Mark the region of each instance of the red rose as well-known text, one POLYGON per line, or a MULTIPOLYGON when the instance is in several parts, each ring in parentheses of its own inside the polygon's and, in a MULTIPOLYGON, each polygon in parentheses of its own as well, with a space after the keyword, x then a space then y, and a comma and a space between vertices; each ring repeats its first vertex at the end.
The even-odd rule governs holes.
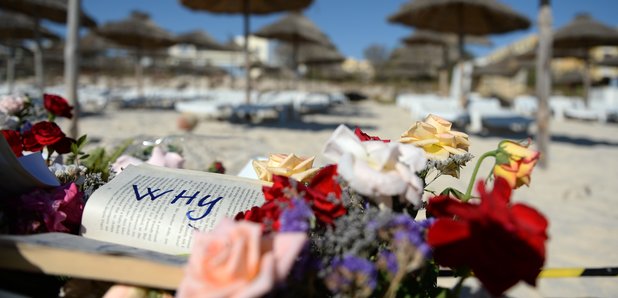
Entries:
POLYGON ((341 197, 341 188, 335 177, 337 173, 337 165, 330 165, 323 168, 312 178, 307 189, 309 195, 307 200, 311 207, 318 221, 328 224, 332 224, 335 219, 346 214, 346 210, 341 197))
POLYGON ((251 222, 261 223, 262 216, 260 211, 261 211, 260 207, 256 206, 255 206, 248 210, 243 212, 239 212, 235 217, 234 219, 237 221, 242 220, 253 221, 251 222))
POLYGON ((68 104, 67 100, 57 95, 48 94, 44 94, 44 106, 47 111, 54 115, 71 119, 72 115, 71 110, 74 108, 68 104))
POLYGON ((23 147, 25 151, 36 152, 43 150, 43 145, 39 144, 34 135, 31 129, 27 131, 25 131, 22 135, 22 141, 23 147))
POLYGON ((427 212, 438 218, 428 230, 427 239, 428 244, 433 247, 435 260, 440 265, 450 267, 468 266, 493 296, 498 296, 521 280, 534 285, 545 260, 545 242, 547 238, 546 230, 548 223, 544 216, 534 209, 522 204, 510 204, 511 187, 505 179, 497 176, 492 192, 487 193, 483 182, 478 183, 478 189, 481 196, 480 204, 465 203, 447 196, 440 196, 430 199, 427 212))
POLYGON ((71 145, 76 142, 75 139, 70 138, 68 137, 64 137, 59 141, 50 146, 54 151, 60 154, 65 154, 71 152, 71 145))
POLYGON ((359 127, 356 127, 354 132, 357 137, 362 141, 381 141, 385 143, 386 143, 390 142, 391 141, 386 139, 384 140, 383 140, 376 136, 371 136, 362 131, 359 127))
POLYGON ((19 132, 14 130, 1 130, 2 134, 8 143, 15 155, 18 157, 22 156, 22 144, 19 132))
POLYGON ((58 125, 53 122, 46 121, 42 121, 33 125, 31 130, 36 140, 39 144, 43 146, 52 145, 60 141, 65 138, 65 134, 62 131, 58 125))

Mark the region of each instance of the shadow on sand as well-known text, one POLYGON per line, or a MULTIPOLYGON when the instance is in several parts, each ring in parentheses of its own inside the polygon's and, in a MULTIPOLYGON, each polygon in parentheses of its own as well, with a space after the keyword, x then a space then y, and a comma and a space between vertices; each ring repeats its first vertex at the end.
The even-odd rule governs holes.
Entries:
POLYGON ((342 122, 330 123, 297 120, 295 121, 289 121, 282 123, 275 121, 265 121, 257 123, 252 123, 240 122, 235 124, 242 125, 248 127, 262 128, 283 129, 295 130, 312 131, 320 131, 327 130, 334 131, 339 125, 343 124, 352 129, 359 127, 363 130, 373 130, 377 128, 372 125, 360 125, 353 123, 342 122))

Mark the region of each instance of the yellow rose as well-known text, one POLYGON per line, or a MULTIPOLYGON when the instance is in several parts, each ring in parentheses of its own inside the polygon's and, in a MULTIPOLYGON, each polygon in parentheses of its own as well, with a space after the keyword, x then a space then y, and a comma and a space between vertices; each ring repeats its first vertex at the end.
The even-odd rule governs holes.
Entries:
POLYGON ((426 152, 428 160, 445 160, 454 155, 461 155, 467 153, 469 145, 468 135, 461 132, 451 130, 452 123, 436 115, 430 114, 425 118, 423 122, 418 121, 400 137, 400 142, 412 144, 421 148, 426 152))
POLYGON ((506 141, 502 141, 499 145, 496 165, 494 166, 493 173, 495 177, 501 177, 505 178, 513 189, 517 188, 523 185, 529 185, 530 181, 530 175, 540 156, 540 153, 528 148, 529 144, 522 144, 508 140, 506 141))
POLYGON ((277 175, 289 177, 301 182, 307 182, 315 175, 319 168, 312 168, 315 157, 300 157, 293 154, 271 154, 268 160, 254 160, 252 163, 254 169, 259 179, 265 181, 272 182, 273 175, 277 175))

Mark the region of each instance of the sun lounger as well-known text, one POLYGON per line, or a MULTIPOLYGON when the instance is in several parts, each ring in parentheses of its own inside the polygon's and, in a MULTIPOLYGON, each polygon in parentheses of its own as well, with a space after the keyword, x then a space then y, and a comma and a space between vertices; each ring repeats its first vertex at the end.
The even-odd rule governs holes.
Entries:
POLYGON ((489 130, 493 130, 497 129, 502 130, 508 130, 514 132, 527 132, 530 125, 534 122, 533 118, 527 116, 523 116, 517 113, 513 110, 501 107, 500 102, 494 98, 482 98, 478 97, 470 101, 468 107, 468 112, 470 116, 470 122, 469 131, 475 133, 480 133, 489 130))

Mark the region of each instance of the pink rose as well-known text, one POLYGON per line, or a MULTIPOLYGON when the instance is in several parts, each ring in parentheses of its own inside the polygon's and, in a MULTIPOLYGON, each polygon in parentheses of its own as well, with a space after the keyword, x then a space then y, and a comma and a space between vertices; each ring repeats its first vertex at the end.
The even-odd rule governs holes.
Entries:
POLYGON ((160 147, 156 145, 153 149, 151 156, 147 162, 149 164, 157 166, 161 166, 171 168, 182 168, 184 164, 184 158, 179 154, 175 152, 167 152, 160 147))
POLYGON ((207 233, 196 233, 193 239, 192 251, 185 271, 185 275, 178 289, 177 297, 261 297, 270 291, 276 282, 282 280, 286 277, 302 248, 307 238, 305 233, 277 233, 262 237, 262 230, 259 224, 243 221, 236 222, 225 217, 213 230, 207 233))
MULTIPOLYGON (((145 162, 152 165, 165 167, 172 168, 183 168, 185 159, 180 154, 173 152, 167 152, 162 149, 156 145, 153 149, 151 157, 145 162)), ((144 163, 144 161, 134 157, 126 155, 121 155, 112 165, 112 170, 117 173, 119 173, 129 165, 138 165, 144 163)))
POLYGON ((17 115, 25 106, 26 98, 19 96, 5 95, 0 97, 0 112, 9 115, 17 115))

